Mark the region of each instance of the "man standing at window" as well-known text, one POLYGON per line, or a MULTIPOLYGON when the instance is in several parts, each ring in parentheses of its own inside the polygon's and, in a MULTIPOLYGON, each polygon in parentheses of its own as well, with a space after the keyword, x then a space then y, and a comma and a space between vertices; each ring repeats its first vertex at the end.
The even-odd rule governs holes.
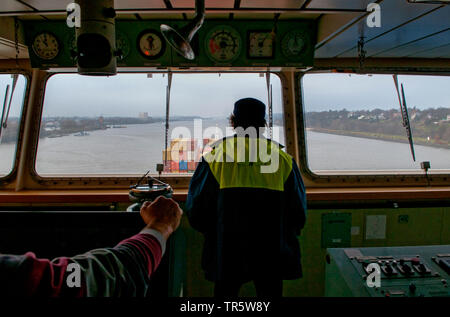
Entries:
POLYGON ((302 274, 298 236, 305 223, 306 217, 306 200, 304 184, 297 166, 293 158, 281 150, 282 146, 261 136, 266 125, 264 103, 251 97, 236 101, 230 120, 236 134, 212 144, 212 151, 203 156, 191 180, 185 211, 192 227, 204 235, 204 242, 202 265, 208 280, 215 282, 215 297, 237 296, 243 283, 253 281, 258 296, 282 297, 283 280, 300 278, 302 274))

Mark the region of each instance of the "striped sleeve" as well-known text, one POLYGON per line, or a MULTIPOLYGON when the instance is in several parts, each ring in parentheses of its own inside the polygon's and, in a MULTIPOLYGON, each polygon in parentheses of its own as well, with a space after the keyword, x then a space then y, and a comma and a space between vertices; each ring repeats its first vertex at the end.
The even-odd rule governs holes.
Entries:
POLYGON ((141 233, 120 242, 115 248, 96 249, 83 254, 72 257, 60 257, 51 261, 47 259, 38 259, 34 254, 30 252, 20 256, 12 255, 0 255, 0 295, 4 295, 56 297, 65 296, 69 297, 96 296, 134 296, 141 297, 146 295, 151 274, 155 271, 161 261, 162 253, 162 247, 156 236, 146 233, 141 233))

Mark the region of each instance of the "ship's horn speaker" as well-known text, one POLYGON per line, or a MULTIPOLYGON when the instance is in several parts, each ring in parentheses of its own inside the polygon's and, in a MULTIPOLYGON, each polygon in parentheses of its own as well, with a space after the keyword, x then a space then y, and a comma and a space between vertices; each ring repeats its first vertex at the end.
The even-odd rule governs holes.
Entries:
POLYGON ((190 44, 191 40, 202 25, 204 21, 205 17, 205 0, 196 0, 195 2, 196 14, 193 20, 187 25, 179 30, 177 30, 165 24, 161 24, 160 29, 163 35, 166 40, 178 53, 184 57, 189 60, 195 59, 195 54, 190 44))

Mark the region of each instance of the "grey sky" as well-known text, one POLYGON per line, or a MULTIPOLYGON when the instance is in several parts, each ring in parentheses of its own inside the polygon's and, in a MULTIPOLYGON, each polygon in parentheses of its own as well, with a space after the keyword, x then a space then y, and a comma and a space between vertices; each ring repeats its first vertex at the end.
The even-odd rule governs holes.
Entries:
MULTIPOLYGON (((148 112, 150 116, 164 116, 167 79, 160 74, 153 74, 153 78, 147 78, 147 74, 124 74, 108 77, 92 77, 73 74, 59 74, 50 78, 47 85, 44 106, 44 116, 127 116, 136 117, 139 112, 148 112)), ((267 104, 266 79, 257 73, 247 74, 224 74, 214 74, 174 74, 171 95, 171 115, 199 116, 206 117, 228 116, 231 112, 234 102, 240 98, 252 96, 267 104)), ((307 111, 322 111, 343 109, 354 110, 379 108, 384 109, 398 108, 398 101, 391 75, 365 75, 326 73, 324 74, 307 74, 303 80, 303 95, 307 111)), ((422 109, 432 107, 450 107, 450 76, 410 76, 399 76, 399 82, 404 84, 408 106, 422 109)), ((11 116, 18 116, 26 80, 20 75, 11 111, 11 116)), ((278 76, 272 75, 274 109, 274 113, 281 113, 281 85, 278 76)), ((6 85, 12 83, 11 75, 0 75, 0 101, 3 102, 6 85)))
MULTIPOLYGON (((147 74, 121 74, 107 78, 103 77, 90 77, 71 74, 53 76, 48 82, 44 104, 44 116, 127 116, 136 117, 141 112, 148 112, 150 116, 165 116, 167 75, 153 74, 152 78, 147 78, 147 74)), ((170 111, 171 115, 212 117, 213 116, 227 116, 231 113, 234 102, 240 98, 253 97, 267 103, 266 79, 258 74, 247 74, 215 74, 173 74, 170 111)), ((274 111, 281 112, 281 84, 278 76, 271 76, 273 87, 274 111)))
MULTIPOLYGON (((360 110, 380 108, 381 109, 399 109, 399 103, 392 75, 366 75, 326 73, 324 74, 309 74, 304 76, 303 81, 304 102, 306 106, 306 111, 318 111, 339 110, 345 108, 348 110, 360 110)), ((450 108, 450 76, 434 76, 402 75, 398 76, 399 86, 403 82, 407 104, 409 108, 416 107, 420 109, 443 107, 450 108)))

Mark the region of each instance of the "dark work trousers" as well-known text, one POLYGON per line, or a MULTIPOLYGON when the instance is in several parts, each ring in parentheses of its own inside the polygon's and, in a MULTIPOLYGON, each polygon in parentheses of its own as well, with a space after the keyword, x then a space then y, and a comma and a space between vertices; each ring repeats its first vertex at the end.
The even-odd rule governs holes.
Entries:
MULTIPOLYGON (((277 298, 282 297, 283 284, 283 280, 263 278, 253 279, 256 291, 258 297, 270 297, 277 298)), ((215 283, 214 294, 215 297, 237 297, 242 284, 241 282, 233 281, 220 281, 215 283)))

